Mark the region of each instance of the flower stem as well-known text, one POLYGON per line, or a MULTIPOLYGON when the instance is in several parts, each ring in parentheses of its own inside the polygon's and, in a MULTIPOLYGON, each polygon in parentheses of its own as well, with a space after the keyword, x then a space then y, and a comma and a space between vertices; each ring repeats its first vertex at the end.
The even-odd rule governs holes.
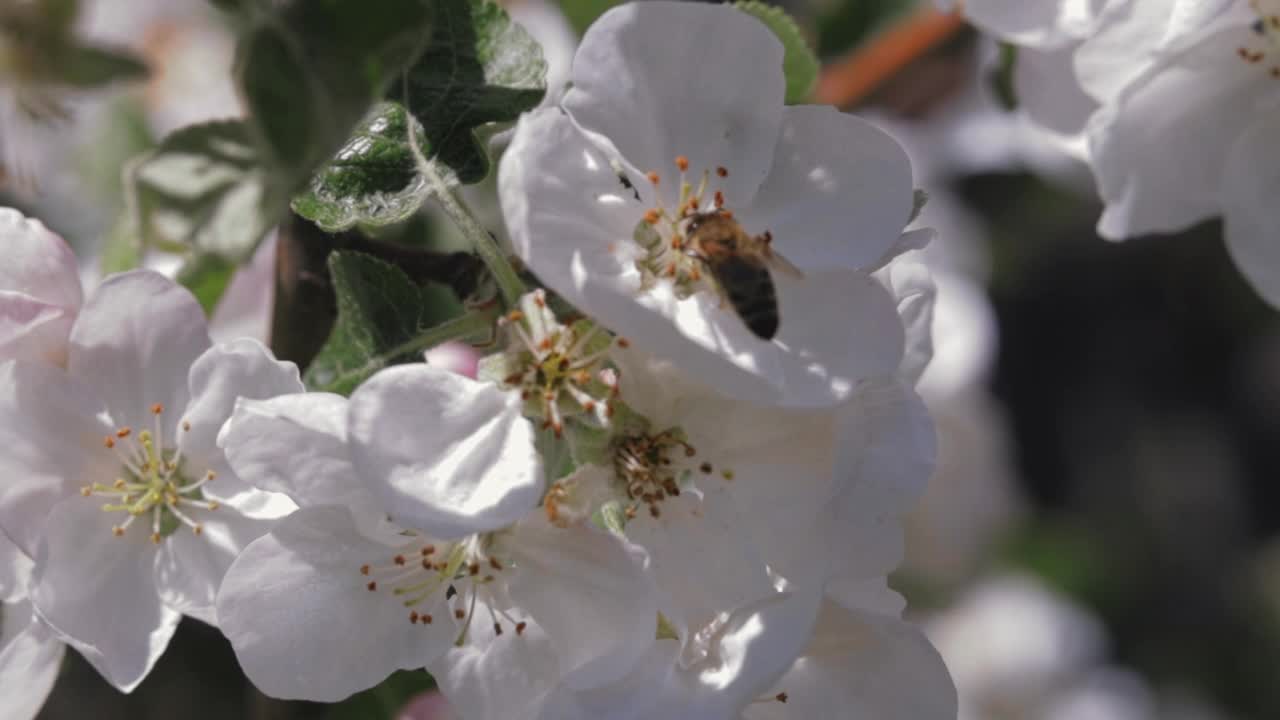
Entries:
POLYGON ((427 183, 432 194, 448 216, 472 245, 493 276, 507 308, 514 308, 527 289, 492 234, 483 228, 463 201, 455 194, 436 168, 423 154, 419 142, 417 124, 406 102, 405 108, 408 118, 409 145, 419 172, 427 183))

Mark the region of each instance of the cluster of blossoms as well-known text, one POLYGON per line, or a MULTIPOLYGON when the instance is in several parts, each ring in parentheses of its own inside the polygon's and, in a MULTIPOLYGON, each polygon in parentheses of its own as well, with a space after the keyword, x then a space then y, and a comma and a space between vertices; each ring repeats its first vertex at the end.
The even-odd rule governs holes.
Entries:
POLYGON ((1001 39, 1020 46, 1017 90, 1031 117, 1057 131, 1081 136, 1105 207, 1099 223, 1099 234, 1112 239, 1177 231, 1214 216, 1223 216, 1227 244, 1239 267, 1269 303, 1280 306, 1280 245, 1276 244, 1279 216, 1274 197, 1280 184, 1280 158, 1270 140, 1276 126, 1275 106, 1280 102, 1280 3, 1273 0, 1036 0, 1014 3, 990 0, 967 0, 962 6, 968 18, 1001 39))
POLYGON ((147 676, 183 615, 218 625, 250 680, 269 696, 332 702, 374 685, 397 669, 427 668, 462 717, 477 720, 604 718, 953 718, 956 694, 940 658, 920 632, 900 618, 904 603, 885 583, 901 556, 901 517, 933 471, 934 429, 913 387, 927 342, 928 275, 901 257, 930 239, 927 231, 904 233, 914 206, 910 163, 894 140, 861 120, 822 106, 784 106, 783 48, 763 24, 731 7, 653 2, 610 10, 584 36, 563 101, 521 117, 498 174, 502 208, 515 252, 543 283, 504 315, 474 379, 424 362, 384 368, 347 396, 305 391, 295 367, 248 338, 212 345, 201 308, 185 290, 150 270, 116 274, 84 301, 72 256, 56 235, 10 211, 0 215, 8 259, 0 274, 0 528, 6 536, 0 681, 8 685, 14 661, 25 666, 23 715, 38 707, 65 642, 82 654, 115 686, 128 692, 147 676))

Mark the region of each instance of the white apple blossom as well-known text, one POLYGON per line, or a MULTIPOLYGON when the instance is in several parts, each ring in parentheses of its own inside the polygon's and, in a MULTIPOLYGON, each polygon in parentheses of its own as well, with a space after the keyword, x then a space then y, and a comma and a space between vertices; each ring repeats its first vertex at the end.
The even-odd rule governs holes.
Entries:
POLYGON ((26 218, 16 210, 0 207, 0 244, 5 254, 4 262, 0 264, 0 361, 10 359, 39 360, 61 365, 66 362, 68 338, 83 301, 77 261, 71 249, 62 238, 50 231, 38 220, 26 218))
POLYGON ((293 507, 244 485, 228 470, 214 440, 237 395, 261 397, 302 389, 295 365, 275 361, 264 347, 252 340, 211 347, 202 310, 190 293, 155 272, 135 271, 110 277, 81 308, 69 336, 66 369, 44 362, 12 359, 0 366, 0 474, 9 479, 0 489, 0 527, 34 561, 29 594, 36 611, 67 643, 78 649, 114 686, 128 692, 142 680, 163 651, 182 614, 214 623, 214 595, 224 572, 242 546, 265 530, 267 519, 293 507))
POLYGON ((430 666, 447 653, 471 653, 492 672, 502 697, 449 696, 465 717, 489 718, 486 703, 537 704, 538 695, 501 680, 518 670, 490 658, 511 652, 573 687, 588 687, 612 682, 627 672, 653 641, 657 610, 643 552, 633 545, 583 523, 554 525, 537 506, 545 488, 532 425, 522 417, 520 396, 428 365, 386 369, 359 387, 349 400, 318 392, 241 403, 219 439, 237 473, 262 488, 286 493, 303 507, 245 550, 229 572, 218 599, 219 619, 247 674, 265 693, 332 702, 378 682, 395 669, 430 666))
POLYGON ((683 369, 717 390, 748 400, 774 405, 831 406, 848 397, 858 379, 894 369, 901 354, 901 328, 886 294, 866 275, 896 243, 912 209, 911 169, 902 148, 874 127, 826 106, 783 106, 782 46, 763 24, 731 7, 665 2, 627 4, 603 15, 588 31, 573 62, 572 85, 559 108, 544 109, 523 117, 500 168, 499 189, 514 249, 541 279, 572 303, 651 353, 680 356, 683 369), (804 279, 773 271, 781 324, 772 340, 761 339, 723 302, 703 262, 691 256, 684 237, 691 212, 728 210, 746 232, 773 239, 770 245, 800 270, 804 279))
MULTIPOLYGON (((1218 214, 1224 216, 1227 245, 1239 268, 1267 301, 1280 305, 1280 246, 1277 242, 1275 191, 1280 185, 1280 159, 1271 140, 1280 126, 1274 116, 1280 100, 1280 4, 1272 0, 1240 1, 1181 41, 1180 47, 1162 54, 1141 76, 1132 82, 1091 122, 1090 135, 1099 190, 1106 205, 1098 230, 1107 238, 1122 238, 1147 233, 1176 231, 1218 214)), ((1138 6, 1159 0, 1133 0, 1138 6)))
POLYGON ((33 561, 0 532, 0 716, 22 720, 33 718, 41 708, 55 681, 65 649, 49 627, 37 617, 26 594, 33 561))

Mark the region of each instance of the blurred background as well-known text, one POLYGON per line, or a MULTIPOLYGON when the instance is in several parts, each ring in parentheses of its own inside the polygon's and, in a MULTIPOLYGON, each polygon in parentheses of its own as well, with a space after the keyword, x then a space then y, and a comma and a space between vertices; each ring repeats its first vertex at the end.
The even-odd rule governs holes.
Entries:
MULTIPOLYGON (((816 99, 867 117, 898 138, 912 155, 917 183, 931 195, 920 223, 940 230, 926 254, 940 285, 934 323, 936 355, 920 386, 939 424, 941 467, 908 524, 906 562, 892 580, 943 654, 961 691, 963 720, 1257 720, 1280 717, 1280 521, 1280 317, 1253 294, 1228 259, 1216 220, 1179 235, 1107 243, 1093 232, 1100 211, 1078 140, 1040 130, 1016 107, 1018 78, 1008 54, 953 16, 912 0, 792 0, 781 4, 797 21, 824 63, 816 99)), ((144 80, 57 94, 43 123, 29 121, 30 75, 15 63, 0 63, 0 202, 39 218, 76 245, 88 285, 113 265, 125 203, 119 174, 126 161, 180 125, 241 113, 230 74, 235 38, 212 4, 195 0, 83 0, 73 29, 78 37, 134 50, 150 67, 144 80)), ((117 694, 72 652, 41 718, 160 718, 447 717, 431 700, 401 708, 419 679, 401 676, 339 708, 270 701, 248 686, 218 631, 187 619, 154 673, 130 697, 117 694)), ((553 88, 562 88, 577 36, 613 2, 598 0, 510 0, 503 4, 545 45, 553 88)), ((235 281, 214 318, 219 330, 268 337, 276 249, 269 242, 235 281)), ((403 235, 438 248, 457 247, 440 225, 423 216, 403 235)), ((500 231, 492 188, 473 191, 500 231)), ((171 269, 177 262, 157 255, 147 263, 171 269)))

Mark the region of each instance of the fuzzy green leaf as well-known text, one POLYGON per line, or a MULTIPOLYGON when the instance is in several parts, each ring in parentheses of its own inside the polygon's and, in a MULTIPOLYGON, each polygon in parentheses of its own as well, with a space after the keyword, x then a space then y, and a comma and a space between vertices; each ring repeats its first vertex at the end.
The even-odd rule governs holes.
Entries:
POLYGON ((537 106, 545 95, 546 64, 539 44, 492 0, 438 0, 433 32, 427 48, 406 75, 403 100, 410 111, 422 124, 424 138, 432 148, 428 159, 443 169, 437 173, 451 182, 469 184, 481 181, 489 172, 490 160, 480 132, 491 124, 513 122, 521 113, 537 106))
MULTIPOLYGON (((428 193, 409 145, 408 123, 412 120, 401 104, 385 102, 376 107, 357 127, 352 136, 333 159, 313 175, 309 188, 293 199, 293 210, 328 232, 345 231, 357 225, 366 230, 398 223, 407 219, 418 210, 428 193)), ((423 140, 419 129, 420 146, 424 156, 429 154, 430 146, 423 140)))
POLYGON ((235 266, 220 256, 209 254, 201 254, 189 258, 180 269, 176 277, 177 282, 192 292, 208 316, 212 316, 214 310, 230 282, 235 271, 235 266))
POLYGON ((350 251, 339 251, 330 255, 328 263, 337 302, 338 315, 329 338, 309 367, 304 379, 309 387, 348 395, 365 379, 381 368, 396 364, 420 360, 424 347, 414 342, 432 330, 454 319, 465 320, 461 303, 448 287, 432 283, 419 287, 397 267, 366 254, 350 251))
POLYGON ((224 121, 186 127, 170 135, 153 151, 135 160, 126 171, 135 226, 143 246, 216 254, 232 262, 246 261, 260 240, 277 221, 286 208, 284 190, 273 185, 273 178, 261 165, 247 127, 242 121, 224 121))
POLYGON ((777 37, 784 47, 784 57, 783 68, 786 81, 785 103, 790 104, 804 103, 808 101, 816 84, 820 67, 817 58, 793 19, 782 9, 757 0, 742 0, 734 3, 734 7, 755 17, 765 24, 777 37))
POLYGON ((327 720, 374 720, 400 717, 409 701, 419 694, 435 688, 435 683, 432 677, 423 670, 399 670, 374 687, 356 694, 345 700, 329 707, 323 717, 327 720))

